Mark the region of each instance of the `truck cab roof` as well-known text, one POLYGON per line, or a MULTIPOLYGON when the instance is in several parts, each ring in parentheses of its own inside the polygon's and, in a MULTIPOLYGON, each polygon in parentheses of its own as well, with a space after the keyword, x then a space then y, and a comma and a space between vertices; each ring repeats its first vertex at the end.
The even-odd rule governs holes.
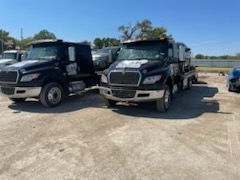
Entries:
POLYGON ((144 38, 142 39, 137 39, 124 41, 123 44, 139 43, 144 42, 164 42, 162 41, 166 42, 166 41, 170 43, 174 43, 178 45, 178 46, 182 46, 186 47, 186 50, 190 51, 191 49, 187 47, 184 43, 180 42, 175 42, 173 39, 169 38, 144 38))
POLYGON ((90 46, 83 43, 77 42, 64 41, 60 39, 42 39, 44 40, 39 40, 31 42, 30 45, 45 44, 49 44, 47 43, 52 44, 78 44, 84 46, 84 45, 86 46, 90 46))
POLYGON ((142 38, 138 39, 134 39, 128 40, 123 42, 123 44, 137 43, 146 42, 160 42, 165 41, 174 42, 174 40, 167 38, 142 38))

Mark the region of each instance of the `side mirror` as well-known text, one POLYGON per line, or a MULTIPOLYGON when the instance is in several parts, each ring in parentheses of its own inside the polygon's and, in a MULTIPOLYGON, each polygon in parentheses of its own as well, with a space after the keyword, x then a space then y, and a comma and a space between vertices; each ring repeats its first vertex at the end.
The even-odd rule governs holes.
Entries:
POLYGON ((68 51, 69 61, 73 62, 77 60, 76 59, 75 47, 72 46, 68 48, 68 51))
POLYGON ((168 51, 168 55, 169 57, 173 57, 173 49, 169 49, 168 51))

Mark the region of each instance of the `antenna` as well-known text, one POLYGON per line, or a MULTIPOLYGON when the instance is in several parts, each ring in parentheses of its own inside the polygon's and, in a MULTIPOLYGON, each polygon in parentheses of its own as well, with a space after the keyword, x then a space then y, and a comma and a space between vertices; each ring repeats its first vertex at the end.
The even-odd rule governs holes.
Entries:
POLYGON ((23 41, 23 28, 21 28, 20 31, 21 41, 20 46, 20 50, 22 50, 23 46, 22 48, 23 44, 22 45, 23 41))

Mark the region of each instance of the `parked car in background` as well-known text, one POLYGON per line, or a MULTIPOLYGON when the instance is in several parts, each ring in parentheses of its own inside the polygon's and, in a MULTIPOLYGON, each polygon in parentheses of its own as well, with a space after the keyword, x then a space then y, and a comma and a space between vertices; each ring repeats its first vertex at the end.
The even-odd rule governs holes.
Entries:
POLYGON ((238 67, 233 67, 233 69, 228 73, 227 82, 228 87, 229 91, 240 91, 240 66, 238 67))
POLYGON ((116 46, 118 47, 108 47, 101 49, 100 49, 95 52, 93 52, 93 60, 95 69, 99 74, 102 70, 103 71, 109 67, 113 62, 115 62, 118 56, 119 50, 120 52, 120 47, 116 46))
POLYGON ((2 58, 0 60, 0 68, 4 67, 5 66, 13 64, 19 62, 21 62, 22 58, 23 57, 25 52, 24 51, 14 50, 10 50, 8 51, 4 51, 2 55, 2 58))

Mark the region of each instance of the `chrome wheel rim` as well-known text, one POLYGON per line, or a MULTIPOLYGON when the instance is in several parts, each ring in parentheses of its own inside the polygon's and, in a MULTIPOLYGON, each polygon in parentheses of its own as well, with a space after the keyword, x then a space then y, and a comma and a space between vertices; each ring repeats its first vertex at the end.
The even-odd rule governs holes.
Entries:
POLYGON ((62 95, 62 94, 61 90, 57 87, 54 87, 50 89, 48 93, 48 101, 52 104, 57 104, 61 101, 62 95))

